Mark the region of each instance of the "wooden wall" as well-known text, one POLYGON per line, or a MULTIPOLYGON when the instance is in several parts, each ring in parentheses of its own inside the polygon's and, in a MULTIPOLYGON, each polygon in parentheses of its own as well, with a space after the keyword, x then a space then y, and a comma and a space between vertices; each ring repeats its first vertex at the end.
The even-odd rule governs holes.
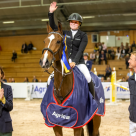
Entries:
MULTIPOLYGON (((44 38, 48 35, 27 35, 25 36, 18 36, 4 37, 0 37, 0 44, 2 48, 3 51, 11 51, 13 50, 20 51, 22 45, 25 41, 28 45, 31 40, 33 44, 37 49, 38 50, 42 50, 44 46, 43 39, 44 41, 44 38)), ((119 33, 115 33, 114 31, 110 31, 110 35, 120 36, 124 36, 129 35, 130 39, 130 43, 131 45, 133 41, 136 41, 136 30, 132 30, 128 31, 119 31, 119 33)), ((90 41, 92 41, 91 38, 91 34, 93 33, 89 32, 91 33, 87 33, 88 37, 88 44, 85 51, 91 52, 93 49, 95 44, 90 41)), ((99 36, 107 36, 107 32, 106 31, 104 32, 99 32, 99 36)))
POLYGON ((2 48, 3 51, 11 51, 13 50, 20 51, 23 43, 26 42, 28 45, 30 42, 30 40, 37 49, 38 50, 42 50, 44 46, 43 40, 45 39, 47 35, 28 35, 26 36, 18 36, 4 37, 0 37, 0 44, 2 48))

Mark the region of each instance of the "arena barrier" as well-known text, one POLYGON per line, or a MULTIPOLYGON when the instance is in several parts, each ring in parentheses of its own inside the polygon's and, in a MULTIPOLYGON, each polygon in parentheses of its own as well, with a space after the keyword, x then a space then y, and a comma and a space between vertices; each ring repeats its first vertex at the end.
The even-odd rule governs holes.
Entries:
MULTIPOLYGON (((114 67, 113 69, 111 78, 111 82, 102 82, 103 87, 104 89, 105 95, 105 99, 110 99, 110 102, 111 104, 116 103, 117 99, 130 99, 130 94, 128 84, 128 82, 121 82, 121 79, 117 81, 116 80, 116 72, 114 67)), ((94 70, 94 72, 97 76, 97 72, 95 67, 94 70)), ((131 76, 133 74, 131 70, 130 73, 131 76)))
MULTIPOLYGON (((116 78, 116 72, 114 67, 113 69, 111 78, 110 91, 110 104, 112 105, 116 105, 117 103, 117 88, 119 88, 125 90, 126 93, 127 91, 126 96, 124 99, 127 97, 127 99, 130 99, 130 96, 128 84, 127 82, 127 86, 125 86, 119 83, 121 80, 120 79, 117 83, 116 78)), ((132 72, 130 71, 131 72, 130 75, 132 75, 132 72)), ((120 82, 122 83, 124 83, 124 82, 120 82)))
MULTIPOLYGON (((44 83, 6 83, 12 86, 13 94, 13 98, 25 98, 23 99, 29 98, 27 99, 38 98, 43 98, 44 95, 46 91, 46 87, 47 83, 46 82, 44 83), (30 95, 30 98, 29 97, 28 95, 30 95)), ((123 88, 121 88, 118 86, 117 87, 117 99, 128 99, 130 98, 130 94, 129 91, 123 88)), ((110 99, 110 88, 111 82, 104 82, 102 83, 104 90, 105 94, 105 98, 108 99, 110 99)), ((128 83, 126 82, 120 82, 117 84, 124 87, 128 88, 128 83)))
POLYGON ((45 93, 47 88, 47 84, 46 82, 42 83, 39 83, 32 82, 28 83, 8 83, 6 84, 11 85, 13 92, 13 98, 26 98, 24 99, 29 100, 35 98, 43 98, 43 97, 45 93))

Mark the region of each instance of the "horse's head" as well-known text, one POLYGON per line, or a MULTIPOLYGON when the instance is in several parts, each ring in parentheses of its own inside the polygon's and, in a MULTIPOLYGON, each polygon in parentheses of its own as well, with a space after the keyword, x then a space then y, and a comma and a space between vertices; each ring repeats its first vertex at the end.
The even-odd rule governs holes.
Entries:
POLYGON ((62 46, 63 39, 62 32, 63 34, 62 29, 62 27, 60 22, 58 22, 58 31, 56 31, 54 32, 48 24, 47 22, 47 29, 48 35, 44 40, 44 45, 45 45, 43 50, 42 53, 42 58, 40 60, 40 62, 39 62, 42 68, 49 68, 55 60, 56 61, 61 60, 62 51, 63 47, 62 48, 63 44, 62 46))

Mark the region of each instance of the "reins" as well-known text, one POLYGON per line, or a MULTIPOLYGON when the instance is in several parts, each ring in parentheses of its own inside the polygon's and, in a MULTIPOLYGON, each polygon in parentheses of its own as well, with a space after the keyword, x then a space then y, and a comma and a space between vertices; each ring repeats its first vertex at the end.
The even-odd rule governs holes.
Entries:
MULTIPOLYGON (((57 91, 58 90, 58 92, 60 92, 64 77, 71 74, 73 71, 72 69, 69 73, 63 73, 63 74, 61 82, 59 87, 57 90, 55 86, 54 84, 54 92, 55 94, 61 102, 62 103, 65 98, 69 95, 72 90, 67 93, 68 94, 63 97, 58 94, 57 91)), ((42 51, 42 55, 46 49, 47 50, 52 53, 53 57, 53 61, 54 63, 55 57, 55 56, 60 50, 62 46, 63 42, 63 40, 62 43, 59 49, 55 52, 54 52, 50 49, 48 48, 44 48, 42 51)), ((60 37, 61 35, 62 40, 63 38, 63 35, 60 34, 61 33, 55 32, 51 32, 48 34, 58 34, 60 37)), ((61 74, 62 74, 62 72, 57 69, 57 68, 53 66, 53 63, 51 65, 54 69, 55 71, 61 74)), ((48 70, 43 71, 46 72, 51 75, 50 71, 49 73, 48 70)))

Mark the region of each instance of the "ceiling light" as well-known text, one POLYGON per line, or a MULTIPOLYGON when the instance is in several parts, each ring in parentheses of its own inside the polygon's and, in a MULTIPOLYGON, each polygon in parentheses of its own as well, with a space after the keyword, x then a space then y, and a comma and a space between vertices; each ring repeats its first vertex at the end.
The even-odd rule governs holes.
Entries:
POLYGON ((41 21, 49 21, 49 19, 41 19, 41 21))
POLYGON ((3 23, 3 24, 14 23, 14 21, 6 21, 4 22, 3 23))
POLYGON ((83 19, 94 18, 96 17, 94 16, 83 16, 83 19))
POLYGON ((124 16, 135 16, 136 14, 136 13, 130 13, 126 14, 121 14, 124 16))

